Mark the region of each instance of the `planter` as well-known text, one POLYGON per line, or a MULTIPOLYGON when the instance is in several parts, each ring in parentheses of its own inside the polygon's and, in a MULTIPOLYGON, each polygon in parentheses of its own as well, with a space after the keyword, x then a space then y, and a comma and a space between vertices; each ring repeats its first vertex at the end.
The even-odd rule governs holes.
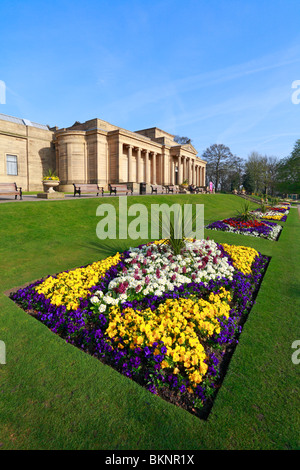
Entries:
POLYGON ((180 184, 179 187, 180 193, 186 193, 188 189, 188 185, 184 184, 180 184))
POLYGON ((53 193, 55 192, 53 188, 58 186, 60 183, 60 181, 56 180, 47 180, 43 181, 44 188, 44 192, 47 193, 53 193))

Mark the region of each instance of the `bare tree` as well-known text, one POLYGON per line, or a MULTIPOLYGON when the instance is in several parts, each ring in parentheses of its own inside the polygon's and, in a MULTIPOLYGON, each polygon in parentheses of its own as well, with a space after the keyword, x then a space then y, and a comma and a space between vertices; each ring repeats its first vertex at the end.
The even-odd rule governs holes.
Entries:
POLYGON ((182 145, 189 144, 191 144, 192 140, 191 139, 187 137, 182 137, 177 135, 174 137, 174 141, 182 145))
POLYGON ((236 189, 238 190, 242 184, 242 181, 244 169, 244 161, 242 158, 232 155, 234 156, 225 163, 220 175, 220 181, 221 191, 230 192, 236 189))
POLYGON ((264 157, 256 151, 252 151, 249 155, 245 165, 245 171, 248 178, 252 183, 252 188, 255 193, 259 192, 263 192, 264 189, 263 174, 265 170, 265 163, 263 160, 264 157))
POLYGON ((207 161, 207 176, 213 181, 215 185, 215 189, 218 190, 219 188, 219 183, 222 175, 226 170, 226 166, 231 162, 234 157, 229 148, 222 144, 213 144, 204 151, 202 158, 207 161))
POLYGON ((247 181, 248 187, 247 189, 252 191, 256 193, 262 193, 267 194, 269 193, 273 195, 275 186, 278 168, 278 161, 277 157, 262 155, 257 152, 253 151, 248 157, 248 159, 245 164, 245 181, 247 181))

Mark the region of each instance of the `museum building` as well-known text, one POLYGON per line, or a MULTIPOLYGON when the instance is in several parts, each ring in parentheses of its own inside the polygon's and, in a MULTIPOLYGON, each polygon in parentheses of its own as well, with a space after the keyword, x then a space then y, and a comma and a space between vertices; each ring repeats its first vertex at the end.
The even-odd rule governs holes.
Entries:
POLYGON ((152 184, 170 185, 179 184, 186 180, 197 186, 205 186, 205 172, 206 162, 197 156, 197 150, 190 144, 180 145, 174 140, 174 136, 156 127, 133 132, 116 126, 100 119, 93 119, 82 123, 76 122, 70 127, 65 128, 51 127, 23 119, 0 114, 0 182, 15 182, 25 191, 38 191, 42 189, 42 179, 50 169, 55 170, 60 180, 59 191, 73 191, 73 183, 97 183, 106 190, 110 183, 131 183, 135 193, 141 183, 152 184))

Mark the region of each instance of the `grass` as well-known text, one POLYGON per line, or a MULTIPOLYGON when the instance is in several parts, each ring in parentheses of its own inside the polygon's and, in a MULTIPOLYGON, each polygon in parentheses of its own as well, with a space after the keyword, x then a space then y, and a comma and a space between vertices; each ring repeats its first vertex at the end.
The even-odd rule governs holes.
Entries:
MULTIPOLYGON (((298 386, 300 366, 292 363, 292 343, 297 339, 300 274, 299 218, 297 209, 291 209, 278 242, 222 232, 205 230, 205 234, 216 241, 251 246, 272 258, 254 306, 246 323, 208 421, 201 421, 187 412, 156 397, 135 383, 65 342, 19 308, 3 292, 48 275, 89 263, 141 242, 128 240, 102 241, 96 237, 96 210, 100 202, 111 202, 118 208, 118 197, 102 200, 88 198, 79 200, 40 203, 30 202, 1 204, 0 250, 1 270, 0 313, 0 339, 5 342, 7 351, 7 365, 0 365, 0 445, 2 449, 102 449, 109 450, 128 449, 158 450, 221 449, 298 449, 299 414, 298 386)), ((241 206, 241 200, 232 195, 211 195, 130 197, 127 204, 144 202, 149 208, 152 202, 182 203, 195 202, 205 204, 205 223, 233 216, 241 206)))

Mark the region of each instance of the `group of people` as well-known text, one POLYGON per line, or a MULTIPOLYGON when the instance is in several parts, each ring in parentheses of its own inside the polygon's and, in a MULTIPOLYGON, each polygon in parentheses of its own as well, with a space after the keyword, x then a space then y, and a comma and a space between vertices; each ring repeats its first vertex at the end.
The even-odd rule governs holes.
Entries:
POLYGON ((197 187, 193 184, 191 184, 188 186, 188 190, 192 193, 200 193, 198 192, 205 193, 205 192, 208 193, 214 192, 214 189, 210 190, 209 186, 206 187, 206 192, 205 189, 202 187, 197 187))
POLYGON ((197 193, 203 190, 201 189, 203 188, 199 188, 194 185, 195 184, 190 184, 192 185, 189 185, 189 191, 192 193, 197 193))

